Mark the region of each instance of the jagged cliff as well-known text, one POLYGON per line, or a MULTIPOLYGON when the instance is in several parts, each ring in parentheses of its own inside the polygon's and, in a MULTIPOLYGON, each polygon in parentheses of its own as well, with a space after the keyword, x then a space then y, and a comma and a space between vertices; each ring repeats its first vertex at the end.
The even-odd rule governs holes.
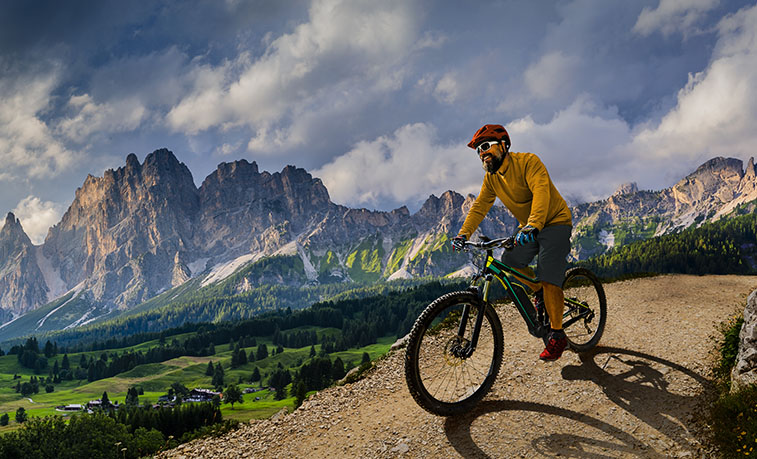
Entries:
MULTIPOLYGON (((413 216, 405 207, 388 212, 349 208, 332 203, 324 184, 304 170, 289 165, 278 173, 260 172, 257 165, 244 160, 221 164, 196 188, 190 170, 168 150, 162 149, 149 154, 141 165, 134 153, 128 156, 124 167, 106 171, 102 177, 88 176, 60 223, 51 228, 42 246, 34 248, 14 217, 9 216, 0 236, 0 259, 3 263, 0 290, 3 309, 16 316, 74 290, 92 302, 110 308, 128 308, 199 275, 207 276, 204 284, 219 280, 246 263, 277 254, 301 259, 303 269, 302 282, 325 282, 347 280, 376 280, 383 277, 405 277, 446 273, 460 267, 460 258, 450 256, 446 240, 459 227, 471 200, 449 191, 440 197, 431 196, 421 210, 413 216)), ((516 222, 501 208, 496 208, 483 228, 494 235, 513 231, 516 222)), ((278 280, 263 277, 245 280, 248 286, 278 280)))
MULTIPOLYGON (((60 223, 51 228, 42 246, 33 246, 15 217, 9 214, 0 234, 0 306, 7 320, 72 291, 104 310, 131 307, 192 278, 202 278, 202 286, 220 280, 246 264, 277 255, 294 261, 299 274, 288 279, 268 273, 244 278, 238 288, 242 291, 265 282, 311 283, 355 280, 368 281, 446 274, 471 269, 466 258, 450 252, 449 238, 456 233, 475 198, 450 191, 429 198, 414 215, 405 207, 386 212, 350 208, 332 203, 322 181, 291 165, 276 173, 260 172, 256 163, 243 160, 222 164, 196 188, 190 170, 166 149, 150 153, 142 163, 131 153, 122 168, 106 171, 102 177, 88 176, 60 223)), ((608 199, 574 207, 574 258, 585 258, 615 245, 671 231, 725 215, 740 205, 757 199, 757 185, 754 162, 750 160, 745 172, 739 159, 713 158, 668 190, 640 192, 634 184, 625 184, 608 199)), ((495 206, 482 224, 479 232, 493 236, 513 233, 518 223, 502 206, 495 206)))
POLYGON ((37 257, 37 249, 32 243, 13 213, 8 213, 0 233, 0 319, 4 318, 24 312, 30 305, 46 303, 49 299, 48 295, 49 289, 40 269, 37 257))
POLYGON ((658 191, 639 190, 635 183, 623 184, 609 199, 579 205, 572 209, 574 222, 573 243, 573 256, 578 259, 584 259, 603 252, 611 247, 654 236, 674 232, 690 226, 718 219, 733 211, 739 206, 757 200, 757 174, 753 159, 749 161, 744 171, 742 160, 718 157, 708 161, 670 188, 658 191))

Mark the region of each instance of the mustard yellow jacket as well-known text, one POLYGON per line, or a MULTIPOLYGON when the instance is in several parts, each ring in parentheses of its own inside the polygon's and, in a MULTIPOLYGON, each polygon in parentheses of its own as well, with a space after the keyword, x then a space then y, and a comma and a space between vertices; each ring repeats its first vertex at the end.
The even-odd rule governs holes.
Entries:
POLYGON ((546 226, 555 225, 572 225, 572 215, 566 203, 552 182, 544 165, 536 155, 531 153, 517 153, 509 152, 496 173, 486 173, 480 193, 468 213, 459 234, 470 238, 486 215, 498 197, 519 222, 521 226, 530 225, 541 230, 546 226))

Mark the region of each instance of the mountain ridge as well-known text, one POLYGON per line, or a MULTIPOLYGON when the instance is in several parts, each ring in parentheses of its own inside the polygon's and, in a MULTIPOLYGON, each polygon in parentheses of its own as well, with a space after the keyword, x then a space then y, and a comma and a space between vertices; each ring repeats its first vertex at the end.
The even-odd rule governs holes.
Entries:
MULTIPOLYGON (((278 172, 259 171, 257 163, 244 160, 222 163, 196 187, 190 170, 165 148, 149 154, 141 165, 134 153, 127 156, 124 166, 106 171, 102 177, 87 176, 61 221, 51 228, 42 246, 33 246, 13 215, 0 232, 0 258, 0 306, 5 312, 3 322, 74 291, 79 300, 90 303, 89 314, 95 316, 103 311, 125 310, 196 277, 204 276, 203 285, 221 280, 244 265, 275 255, 299 258, 303 271, 302 282, 314 283, 440 276, 463 270, 469 260, 451 252, 447 240, 456 233, 475 198, 451 191, 429 197, 413 215, 405 206, 389 211, 350 208, 332 202, 322 181, 300 168, 288 166, 278 172)), ((723 216, 741 204, 757 199, 757 175, 752 158, 745 169, 739 159, 717 157, 708 161, 672 187, 659 191, 638 190, 636 184, 625 184, 605 200, 571 207, 574 214, 573 259, 581 259, 601 253, 614 245, 669 232, 723 216)), ((518 224, 505 208, 496 204, 478 231, 488 235, 511 234, 518 224)), ((238 288, 243 289, 260 281, 249 277, 238 288)))

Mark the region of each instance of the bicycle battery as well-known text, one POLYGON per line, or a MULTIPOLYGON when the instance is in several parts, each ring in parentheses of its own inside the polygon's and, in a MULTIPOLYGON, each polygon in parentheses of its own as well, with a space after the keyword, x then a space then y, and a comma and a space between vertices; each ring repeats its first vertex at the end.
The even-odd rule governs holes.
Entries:
POLYGON ((529 297, 522 286, 515 284, 511 284, 513 292, 517 300, 515 306, 525 321, 529 332, 532 336, 540 338, 546 334, 546 330, 544 328, 538 321, 537 316, 537 312, 529 297))

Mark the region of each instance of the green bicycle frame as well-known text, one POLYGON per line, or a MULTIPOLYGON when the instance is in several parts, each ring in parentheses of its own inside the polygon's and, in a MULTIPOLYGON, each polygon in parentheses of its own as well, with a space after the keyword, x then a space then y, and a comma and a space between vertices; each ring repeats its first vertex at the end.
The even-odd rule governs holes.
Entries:
MULTIPOLYGON (((486 250, 487 257, 485 266, 479 274, 474 277, 474 285, 479 279, 484 278, 483 288, 479 292, 484 304, 489 305, 489 296, 492 278, 498 279, 513 302, 526 323, 530 334, 537 337, 543 336, 544 330, 537 322, 534 314, 528 312, 532 310, 535 313, 525 290, 522 286, 511 281, 510 276, 537 284, 539 281, 519 272, 507 265, 494 258, 492 250, 486 250)), ((464 353, 470 356, 476 348, 481 327, 483 323, 485 306, 478 311, 470 344, 464 353)), ((464 336, 465 327, 470 311, 470 305, 465 304, 458 331, 458 336, 464 336)))
MULTIPOLYGON (((530 332, 533 334, 539 332, 539 326, 534 319, 533 315, 528 312, 532 307, 525 289, 520 285, 511 282, 510 276, 528 281, 532 283, 538 283, 538 280, 521 273, 518 271, 494 258, 491 254, 487 252, 487 258, 486 262, 485 273, 492 273, 496 279, 500 281, 526 323, 530 332)), ((484 295, 483 300, 488 303, 489 300, 490 280, 485 280, 484 295)))

